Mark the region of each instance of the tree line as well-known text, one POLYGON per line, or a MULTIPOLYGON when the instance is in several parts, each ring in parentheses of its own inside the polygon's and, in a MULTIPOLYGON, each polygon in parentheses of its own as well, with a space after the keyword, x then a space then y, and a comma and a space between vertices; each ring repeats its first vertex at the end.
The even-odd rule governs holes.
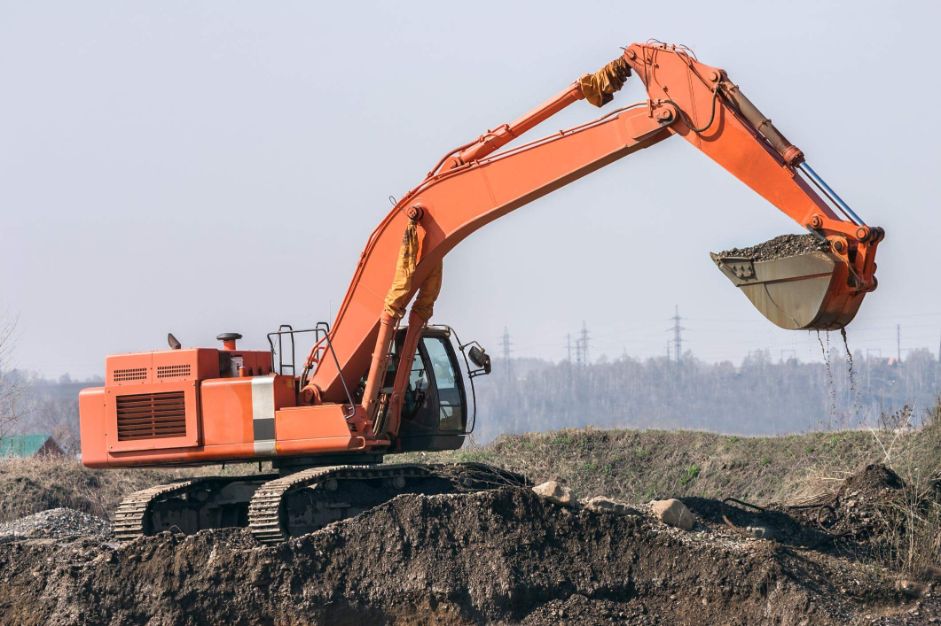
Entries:
POLYGON ((917 416, 936 404, 941 385, 941 364, 928 350, 914 350, 901 361, 857 355, 852 360, 844 354, 831 354, 826 362, 803 362, 796 359, 774 361, 766 350, 752 353, 737 366, 730 362, 706 363, 688 353, 678 361, 664 357, 641 360, 629 357, 584 364, 527 359, 495 360, 491 376, 477 380, 478 411, 475 439, 486 442, 501 434, 551 430, 570 427, 696 429, 744 435, 765 435, 877 425, 881 417, 909 405, 917 416))
MULTIPOLYGON (((584 427, 625 428, 694 429, 744 435, 766 435, 878 425, 881 416, 911 406, 916 417, 934 405, 941 390, 941 364, 927 349, 910 352, 902 361, 856 355, 851 366, 845 355, 833 353, 827 363, 772 359, 769 352, 754 352, 737 365, 730 362, 706 363, 687 353, 679 362, 664 357, 642 360, 629 357, 578 364, 570 361, 554 362, 525 358, 495 359, 491 376, 476 378, 477 412, 475 440, 484 443, 502 434, 584 427)), ((79 451, 77 394, 83 386, 100 386, 100 382, 76 382, 65 376, 55 381, 14 370, 0 373, 0 437, 7 433, 49 433, 69 452, 79 451)))

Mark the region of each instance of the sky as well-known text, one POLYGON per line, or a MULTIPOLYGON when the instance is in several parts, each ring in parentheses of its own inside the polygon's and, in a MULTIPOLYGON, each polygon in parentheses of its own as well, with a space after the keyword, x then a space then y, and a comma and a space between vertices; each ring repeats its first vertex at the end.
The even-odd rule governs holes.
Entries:
MULTIPOLYGON (((868 223, 888 231, 877 256, 879 285, 848 330, 852 349, 894 356, 899 325, 902 352, 923 346, 936 350, 941 340, 941 291, 938 278, 939 117, 933 110, 941 95, 932 60, 941 4, 931 2, 675 2, 665 6, 638 2, 182 2, 0 2, 0 316, 17 327, 9 365, 51 375, 101 376, 106 354, 163 349, 170 330, 186 345, 214 346, 218 332, 241 331, 246 347, 266 347, 265 334, 283 322, 302 327, 333 318, 369 233, 390 209, 389 200, 415 186, 444 153, 523 113, 620 54, 620 46, 652 38, 689 45, 704 63, 722 67, 868 223)), ((815 334, 776 329, 716 270, 707 253, 802 229, 680 138, 675 138, 616 162, 483 228, 449 254, 435 318, 482 342, 498 355, 505 328, 515 356, 564 359, 567 336, 588 327, 591 358, 665 355, 675 306, 682 317, 684 347, 705 361, 738 360, 756 348, 774 357, 821 358, 815 334)), ((531 132, 533 138, 581 123, 604 113, 581 101, 531 132)), ((645 98, 643 85, 634 78, 615 98, 619 106, 645 98)))

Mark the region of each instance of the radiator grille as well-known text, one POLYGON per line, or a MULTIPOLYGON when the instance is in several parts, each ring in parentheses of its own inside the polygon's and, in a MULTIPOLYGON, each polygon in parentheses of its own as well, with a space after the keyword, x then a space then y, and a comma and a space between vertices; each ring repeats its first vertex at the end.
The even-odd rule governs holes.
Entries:
POLYGON ((157 378, 160 379, 167 378, 188 377, 191 372, 191 368, 190 364, 180 364, 176 365, 157 366, 157 378))
POLYGON ((118 440, 123 441, 186 436, 184 391, 116 396, 118 440))
POLYGON ((132 368, 114 369, 112 377, 114 382, 120 382, 140 380, 145 380, 147 376, 147 367, 140 367, 138 368, 132 368))

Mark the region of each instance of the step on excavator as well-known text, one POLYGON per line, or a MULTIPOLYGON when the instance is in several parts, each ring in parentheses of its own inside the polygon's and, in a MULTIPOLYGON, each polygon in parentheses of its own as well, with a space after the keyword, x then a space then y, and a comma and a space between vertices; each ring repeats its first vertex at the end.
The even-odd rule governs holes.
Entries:
POLYGON ((687 47, 650 42, 630 45, 613 62, 581 78, 523 117, 499 126, 443 156, 420 184, 403 196, 370 235, 335 321, 300 330, 284 324, 268 335, 267 349, 243 350, 238 333, 220 334, 221 348, 185 348, 170 334, 168 350, 108 356, 104 386, 82 390, 79 397, 82 461, 91 468, 192 466, 265 462, 270 474, 199 476, 149 488, 127 496, 112 517, 116 536, 124 540, 172 529, 189 533, 208 528, 247 526, 261 543, 277 543, 363 511, 402 493, 441 494, 528 484, 524 476, 482 464, 383 463, 383 456, 399 452, 459 449, 475 425, 474 379, 491 371, 490 357, 476 341, 462 342, 452 328, 428 323, 442 283, 442 258, 466 236, 512 211, 605 166, 674 136, 686 140, 799 224, 818 245, 778 258, 737 253, 712 256, 718 267, 771 322, 788 329, 840 329, 852 320, 866 294, 876 288, 874 257, 885 231, 867 225, 808 164, 804 156, 718 67, 705 66, 687 47), (612 110, 589 123, 502 149, 534 127, 580 99, 598 107, 606 106, 632 75, 646 86, 646 100, 612 110), (298 363, 294 345, 309 341, 309 354, 298 363))

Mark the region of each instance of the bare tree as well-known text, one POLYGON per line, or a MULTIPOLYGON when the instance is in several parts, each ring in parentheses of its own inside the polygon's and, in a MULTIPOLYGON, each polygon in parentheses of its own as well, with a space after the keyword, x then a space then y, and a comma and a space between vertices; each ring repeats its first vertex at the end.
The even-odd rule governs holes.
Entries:
POLYGON ((16 373, 7 368, 7 363, 11 354, 15 324, 11 322, 0 322, 0 440, 8 435, 15 426, 18 417, 17 402, 22 386, 16 373))

